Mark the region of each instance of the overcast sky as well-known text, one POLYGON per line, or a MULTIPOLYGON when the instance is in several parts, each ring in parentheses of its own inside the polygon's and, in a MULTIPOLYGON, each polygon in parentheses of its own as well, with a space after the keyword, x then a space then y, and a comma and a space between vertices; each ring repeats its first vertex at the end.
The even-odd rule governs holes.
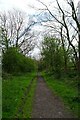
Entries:
MULTIPOLYGON (((36 0, 0 0, 0 9, 1 11, 5 10, 9 10, 13 8, 17 8, 22 10, 30 14, 34 14, 35 12, 35 10, 30 8, 29 5, 34 5, 35 3, 35 6, 42 6, 40 5, 39 4, 36 0)), ((45 2, 46 3, 47 3, 51 0, 44 0, 45 2)))
MULTIPOLYGON (((29 6, 34 6, 38 8, 42 8, 44 6, 35 0, 0 0, 0 11, 4 11, 5 9, 5 11, 10 10, 14 8, 19 9, 27 13, 27 14, 31 14, 32 15, 37 13, 38 12, 29 6)), ((56 6, 55 0, 40 0, 43 2, 48 5, 49 5, 50 2, 50 9, 52 4, 52 8, 53 10, 54 6, 56 6)), ((63 6, 66 10, 65 1, 67 0, 58 0, 60 4, 61 6, 62 4, 62 8, 63 6)), ((77 4, 80 0, 74 0, 75 6, 77 6, 77 4)), ((33 54, 37 55, 39 51, 37 48, 35 51, 37 52, 33 54)))
MULTIPOLYGON (((35 10, 30 8, 29 5, 35 5, 37 7, 42 7, 41 3, 40 5, 36 0, 0 0, 0 11, 7 10, 14 8, 17 8, 22 10, 25 11, 30 14, 34 14, 36 11, 35 10)), ((55 2, 55 0, 41 0, 45 3, 48 4, 49 2, 52 3, 50 2, 55 2)), ((65 0, 59 0, 60 3, 64 5, 65 0)), ((79 0, 74 0, 76 6, 76 4, 77 4, 79 0)))

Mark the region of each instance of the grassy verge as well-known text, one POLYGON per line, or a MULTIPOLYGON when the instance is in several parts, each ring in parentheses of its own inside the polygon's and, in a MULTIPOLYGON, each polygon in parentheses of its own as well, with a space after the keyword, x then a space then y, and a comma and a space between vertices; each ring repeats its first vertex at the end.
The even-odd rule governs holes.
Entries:
POLYGON ((2 79, 0 75, 0 120, 2 117, 2 79))
POLYGON ((63 101, 67 108, 68 107, 75 115, 76 116, 80 117, 78 116, 80 116, 79 112, 80 108, 80 105, 78 95, 78 89, 74 88, 74 87, 69 85, 69 81, 67 85, 65 81, 66 80, 57 80, 51 76, 47 75, 43 73, 43 75, 47 84, 51 90, 57 94, 57 95, 61 97, 63 101))
POLYGON ((3 79, 2 84, 2 95, 3 93, 2 100, 2 109, 3 107, 2 114, 3 118, 14 118, 15 115, 17 110, 18 110, 19 104, 20 106, 21 99, 24 93, 24 92, 30 83, 31 79, 35 76, 35 73, 28 73, 28 74, 21 76, 23 75, 19 76, 11 76, 11 77, 7 79, 3 79))
POLYGON ((26 102, 24 106, 23 113, 23 118, 31 118, 31 116, 33 105, 33 101, 35 100, 33 100, 36 86, 36 79, 34 80, 29 93, 27 97, 26 102))

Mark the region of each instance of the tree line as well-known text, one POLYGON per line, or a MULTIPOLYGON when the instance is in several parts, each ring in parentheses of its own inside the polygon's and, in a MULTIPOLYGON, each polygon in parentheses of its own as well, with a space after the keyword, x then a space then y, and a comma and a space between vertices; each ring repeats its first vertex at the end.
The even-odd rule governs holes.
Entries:
POLYGON ((44 41, 42 43, 42 51, 41 53, 42 57, 39 62, 39 70, 46 70, 46 72, 53 75, 58 78, 59 78, 63 77, 67 75, 73 77, 78 75, 77 69, 76 67, 76 63, 75 59, 73 55, 74 52, 73 49, 68 49, 70 50, 66 51, 66 47, 65 46, 64 50, 61 42, 60 39, 51 37, 47 36, 49 37, 44 37, 44 41))
MULTIPOLYGON (((73 0, 67 0, 64 2, 64 6, 69 9, 64 9, 66 8, 62 7, 58 0, 55 0, 56 4, 56 7, 54 6, 53 10, 51 4, 48 5, 43 2, 39 0, 37 1, 44 6, 43 7, 38 9, 42 11, 41 12, 45 13, 45 19, 43 18, 41 18, 42 24, 45 28, 46 26, 47 35, 45 31, 45 36, 43 41, 42 44, 42 56, 41 63, 44 63, 45 68, 56 73, 60 76, 61 75, 61 71, 63 71, 62 74, 65 73, 65 74, 70 73, 70 71, 75 72, 76 75, 80 76, 80 24, 79 13, 78 9, 80 6, 79 2, 77 7, 76 8, 73 0)), ((53 3, 52 5, 54 5, 53 3)))
POLYGON ((36 22, 32 20, 31 21, 30 16, 25 16, 27 15, 23 12, 19 10, 14 9, 14 10, 6 12, 1 12, 0 15, 0 36, 2 51, 2 68, 3 72, 6 72, 11 74, 15 74, 29 72, 34 71, 35 67, 35 60, 29 57, 29 55, 30 51, 34 49, 35 45, 34 40, 33 40, 35 36, 34 37, 34 33, 31 30, 32 27, 35 23, 36 22))

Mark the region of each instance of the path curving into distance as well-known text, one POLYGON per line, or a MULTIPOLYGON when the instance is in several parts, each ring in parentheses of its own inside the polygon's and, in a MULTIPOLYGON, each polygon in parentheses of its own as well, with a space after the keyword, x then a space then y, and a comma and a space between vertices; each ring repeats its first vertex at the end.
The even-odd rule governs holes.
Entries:
POLYGON ((75 118, 70 111, 67 110, 67 107, 66 109, 63 103, 58 96, 57 96, 50 91, 50 90, 47 86, 43 78, 44 77, 42 77, 38 75, 36 92, 35 95, 33 109, 32 114, 32 118, 75 118))

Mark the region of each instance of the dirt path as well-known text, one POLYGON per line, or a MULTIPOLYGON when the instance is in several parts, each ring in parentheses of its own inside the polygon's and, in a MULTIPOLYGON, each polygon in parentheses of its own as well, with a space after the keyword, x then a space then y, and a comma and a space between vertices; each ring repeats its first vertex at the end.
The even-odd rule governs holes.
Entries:
POLYGON ((69 111, 65 109, 64 105, 59 98, 50 91, 46 85, 46 83, 45 83, 43 78, 40 76, 38 76, 38 80, 37 85, 35 96, 34 105, 33 107, 32 118, 74 118, 74 116, 69 112, 67 112, 69 111))

